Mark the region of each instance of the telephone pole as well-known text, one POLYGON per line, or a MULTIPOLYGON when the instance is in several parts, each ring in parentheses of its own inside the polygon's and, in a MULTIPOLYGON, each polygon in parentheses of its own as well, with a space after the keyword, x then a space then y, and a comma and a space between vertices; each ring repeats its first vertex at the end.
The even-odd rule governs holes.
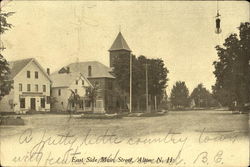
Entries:
POLYGON ((129 112, 132 113, 132 55, 130 52, 130 99, 129 112))
MULTIPOLYGON (((146 112, 148 112, 148 70, 147 70, 147 62, 146 62, 146 112)), ((147 60, 146 60, 147 61, 147 60)))

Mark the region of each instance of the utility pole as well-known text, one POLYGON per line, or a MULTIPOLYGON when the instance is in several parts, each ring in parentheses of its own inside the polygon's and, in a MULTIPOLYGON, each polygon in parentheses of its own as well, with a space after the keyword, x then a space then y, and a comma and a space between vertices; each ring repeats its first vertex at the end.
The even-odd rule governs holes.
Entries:
POLYGON ((84 45, 81 39, 82 39, 81 36, 83 24, 94 27, 98 25, 96 24, 89 24, 86 19, 85 14, 85 9, 89 9, 94 7, 96 6, 83 6, 80 8, 81 14, 79 11, 77 16, 77 12, 75 7, 74 9, 74 16, 76 19, 76 23, 71 23, 74 24, 76 26, 77 34, 78 45, 77 50, 77 55, 78 57, 82 50, 82 45, 84 45))
MULTIPOLYGON (((146 112, 148 112, 148 71, 147 71, 147 62, 146 62, 146 112)), ((146 60, 147 61, 147 60, 146 60)))
POLYGON ((129 112, 132 113, 132 55, 130 52, 130 99, 129 112))
POLYGON ((82 46, 81 37, 82 25, 83 21, 84 11, 84 7, 82 7, 82 14, 81 12, 80 16, 76 14, 77 12, 76 13, 76 8, 74 8, 74 17, 76 18, 76 22, 78 23, 72 23, 76 25, 77 35, 78 46, 77 49, 77 55, 78 57, 81 51, 81 44, 82 46))
POLYGON ((157 99, 156 94, 154 98, 155 104, 155 112, 157 109, 157 99))

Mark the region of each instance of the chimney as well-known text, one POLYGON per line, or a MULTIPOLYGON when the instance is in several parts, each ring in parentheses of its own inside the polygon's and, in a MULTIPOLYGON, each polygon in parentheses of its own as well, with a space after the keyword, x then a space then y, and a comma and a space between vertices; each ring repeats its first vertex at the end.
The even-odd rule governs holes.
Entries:
POLYGON ((47 74, 50 75, 50 70, 51 69, 47 68, 47 74))
POLYGON ((70 73, 70 67, 67 67, 67 73, 70 73))
POLYGON ((91 76, 92 74, 92 70, 91 66, 88 66, 88 76, 91 76))

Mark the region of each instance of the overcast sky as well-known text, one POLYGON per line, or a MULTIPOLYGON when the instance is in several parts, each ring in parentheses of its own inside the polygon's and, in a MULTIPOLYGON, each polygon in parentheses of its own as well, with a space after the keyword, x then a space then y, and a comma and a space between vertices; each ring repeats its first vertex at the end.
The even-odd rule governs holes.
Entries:
POLYGON ((218 5, 220 9, 222 34, 218 35, 215 34, 215 18, 217 5, 217 1, 184 1, 180 2, 176 1, 145 1, 141 2, 135 1, 108 1, 92 2, 76 1, 72 2, 66 1, 13 1, 3 8, 4 11, 12 11, 17 12, 8 19, 14 25, 13 29, 5 34, 1 37, 7 49, 3 52, 8 61, 26 58, 35 57, 45 69, 48 67, 53 71, 72 62, 80 61, 97 60, 109 66, 109 55, 108 51, 119 31, 119 26, 124 37, 135 55, 144 55, 150 58, 162 58, 170 72, 169 74, 168 93, 175 82, 180 80, 186 82, 190 92, 197 84, 202 83, 210 90, 215 81, 213 73, 214 68, 212 64, 217 58, 216 52, 214 47, 219 44, 231 33, 238 32, 237 28, 241 22, 249 21, 249 3, 246 1, 220 1, 218 5), (80 27, 77 18, 83 18, 80 27), (81 28, 79 32, 80 42, 78 39, 78 33, 77 28, 81 28))

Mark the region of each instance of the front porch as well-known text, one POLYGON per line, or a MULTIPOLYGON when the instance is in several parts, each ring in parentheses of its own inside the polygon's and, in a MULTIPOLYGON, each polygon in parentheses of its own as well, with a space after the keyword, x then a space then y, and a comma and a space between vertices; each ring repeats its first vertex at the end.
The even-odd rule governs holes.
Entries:
POLYGON ((14 112, 18 113, 19 114, 24 114, 28 112, 49 112, 50 110, 49 96, 47 96, 41 93, 37 93, 29 92, 28 93, 24 92, 23 93, 19 95, 18 99, 19 100, 14 103, 13 104, 13 108, 14 112))
POLYGON ((105 109, 104 107, 103 100, 96 100, 93 104, 89 98, 85 97, 81 97, 76 101, 69 100, 68 106, 68 110, 71 111, 75 112, 76 113, 87 113, 85 112, 92 113, 105 113, 105 109))

